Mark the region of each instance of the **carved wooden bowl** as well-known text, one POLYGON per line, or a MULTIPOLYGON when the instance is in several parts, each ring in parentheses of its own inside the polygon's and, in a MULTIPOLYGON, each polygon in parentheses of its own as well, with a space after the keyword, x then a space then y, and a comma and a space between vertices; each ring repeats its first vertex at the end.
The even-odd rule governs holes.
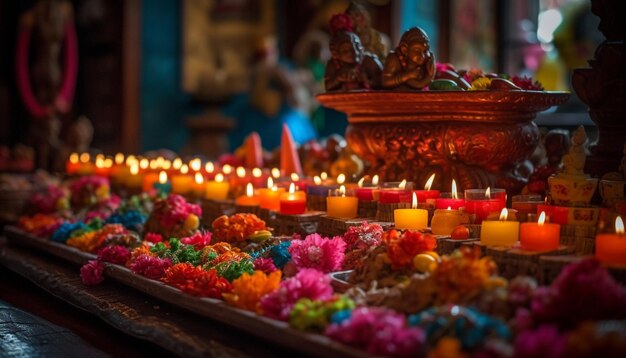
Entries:
POLYGON ((349 124, 346 133, 348 143, 352 150, 362 158, 370 162, 370 174, 380 174, 386 180, 400 180, 406 178, 423 184, 434 171, 438 178, 435 182, 436 189, 449 190, 453 178, 464 188, 484 188, 488 186, 506 188, 509 194, 519 192, 532 168, 525 162, 536 148, 540 137, 538 129, 532 121, 538 112, 567 101, 570 94, 565 92, 519 91, 434 91, 412 92, 376 91, 321 93, 317 98, 323 105, 348 114, 349 124))

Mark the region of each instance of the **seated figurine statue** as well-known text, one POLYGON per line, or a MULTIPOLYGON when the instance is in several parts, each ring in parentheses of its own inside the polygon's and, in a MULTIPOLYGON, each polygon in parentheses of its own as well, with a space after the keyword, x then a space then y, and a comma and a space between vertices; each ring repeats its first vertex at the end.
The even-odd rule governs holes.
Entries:
POLYGON ((382 65, 377 56, 365 51, 357 35, 352 32, 352 25, 349 16, 342 14, 333 16, 331 20, 331 31, 333 32, 329 44, 331 52, 331 58, 327 64, 324 78, 326 91, 345 91, 361 89, 376 89, 381 87, 382 65))
POLYGON ((382 83, 383 87, 388 89, 411 90, 420 90, 429 85, 432 81, 436 72, 434 55, 430 50, 428 37, 422 29, 414 27, 405 32, 402 36, 398 47, 388 55, 384 66, 382 83))

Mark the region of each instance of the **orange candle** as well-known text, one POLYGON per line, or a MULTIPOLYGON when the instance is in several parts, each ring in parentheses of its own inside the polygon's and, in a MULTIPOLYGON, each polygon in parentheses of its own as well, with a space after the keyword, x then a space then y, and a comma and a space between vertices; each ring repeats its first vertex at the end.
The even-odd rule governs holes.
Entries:
POLYGON ((260 205, 260 201, 258 197, 254 195, 254 188, 252 184, 253 183, 248 183, 246 187, 246 195, 239 196, 236 200, 236 205, 243 206, 258 206, 260 205))
POLYGON ((267 188, 261 189, 259 191, 259 199, 261 208, 270 210, 274 211, 278 211, 280 207, 280 195, 286 190, 283 188, 279 188, 273 183, 272 176, 267 181, 267 188))
POLYGON ((304 191, 295 191, 295 184, 292 182, 289 187, 289 192, 280 195, 279 204, 279 209, 281 214, 292 215, 296 215, 303 214, 306 210, 306 195, 304 191))
POLYGON ((82 175, 89 175, 93 173, 93 165, 90 161, 90 154, 88 153, 82 153, 79 157, 80 164, 79 165, 78 169, 77 174, 82 175))
POLYGON ((76 174, 79 169, 80 166, 79 161, 79 155, 76 153, 72 153, 66 163, 66 174, 68 175, 72 175, 76 174))
POLYGON ((200 197, 204 196, 206 188, 206 184, 204 180, 204 176, 201 173, 197 172, 194 175, 194 181, 192 182, 191 189, 191 193, 196 197, 200 197))
POLYGON ((153 190, 154 186, 154 184, 158 182, 159 180, 159 174, 155 172, 149 172, 144 175, 142 183, 142 191, 145 192, 149 192, 153 190))
POLYGON ((176 174, 171 177, 172 192, 176 194, 180 194, 182 195, 190 193, 194 181, 192 177, 188 173, 189 169, 186 164, 182 164, 180 168, 180 172, 176 174))
POLYGON ((626 236, 624 233, 624 226, 623 219, 618 216, 615 221, 615 233, 605 233, 596 235, 595 254, 596 259, 608 265, 617 265, 619 266, 626 265, 626 236))
POLYGON ((552 223, 545 223, 545 212, 542 211, 537 223, 522 223, 520 227, 520 238, 521 246, 524 250, 535 251, 550 251, 557 250, 560 245, 560 225, 552 223))
POLYGON ((330 196, 326 198, 327 202, 327 215, 330 217, 346 219, 349 219, 357 217, 358 203, 359 198, 355 197, 346 196, 345 192, 346 190, 344 185, 341 185, 339 189, 339 196, 330 196))
POLYGON ((128 188, 140 190, 142 186, 143 178, 142 180, 143 176, 144 175, 139 172, 139 167, 137 163, 133 163, 130 167, 130 173, 128 177, 126 179, 126 185, 128 188))

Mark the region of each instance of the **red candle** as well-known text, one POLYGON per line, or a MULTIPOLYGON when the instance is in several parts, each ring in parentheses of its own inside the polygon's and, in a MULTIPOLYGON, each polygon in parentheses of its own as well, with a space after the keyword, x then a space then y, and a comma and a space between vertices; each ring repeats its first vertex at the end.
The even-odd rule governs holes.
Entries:
POLYGON ((378 175, 375 175, 372 180, 371 186, 364 187, 364 183, 365 177, 361 178, 358 183, 358 187, 356 190, 356 195, 359 201, 373 201, 377 199, 378 190, 378 175))
MULTIPOLYGON (((406 190, 407 182, 408 181, 404 180, 398 185, 398 188, 384 188, 380 190, 379 195, 379 202, 386 204, 393 204, 403 202, 410 203, 412 194, 411 190, 406 190)), ((382 185, 389 185, 387 183, 382 185)))
POLYGON ((622 266, 626 266, 626 236, 624 233, 624 226, 622 218, 618 216, 615 221, 615 233, 608 233, 598 234, 595 239, 596 242, 595 247, 595 258, 605 264, 622 266))
POLYGON ((493 212, 500 212, 506 205, 506 191, 503 189, 493 189, 487 188, 486 190, 478 189, 469 189, 465 190, 465 209, 468 213, 476 215, 475 223, 478 224, 484 220, 493 212))
POLYGON ((524 250, 535 251, 550 251, 557 250, 560 245, 560 225, 552 223, 545 223, 546 214, 542 211, 537 223, 522 223, 520 227, 520 238, 521 246, 524 250))
POLYGON ((295 215, 302 214, 306 211, 306 195, 304 191, 295 191, 295 187, 294 183, 290 183, 289 192, 281 195, 280 200, 279 206, 279 210, 281 214, 291 215, 295 215))
POLYGON ((446 209, 450 208, 453 210, 457 210, 465 206, 465 200, 458 198, 457 188, 455 180, 452 180, 452 188, 451 193, 445 193, 441 194, 440 198, 436 198, 436 209, 446 209))
POLYGON ((435 175, 436 174, 432 174, 427 181, 424 187, 424 190, 415 190, 414 192, 416 195, 419 203, 426 203, 430 205, 435 205, 436 199, 440 197, 440 190, 431 190, 432 185, 434 181, 435 175))
POLYGON ((549 222, 556 223, 562 225, 568 224, 569 208, 565 207, 554 206, 545 204, 538 204, 537 207, 537 214, 540 214, 541 212, 545 212, 546 216, 550 218, 549 222))

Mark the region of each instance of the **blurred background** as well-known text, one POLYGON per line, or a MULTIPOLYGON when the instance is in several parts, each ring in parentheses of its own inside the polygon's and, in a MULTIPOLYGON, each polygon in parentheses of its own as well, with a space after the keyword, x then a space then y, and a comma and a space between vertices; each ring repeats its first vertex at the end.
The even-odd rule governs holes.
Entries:
MULTIPOLYGON (((52 148, 64 146, 67 152, 80 150, 92 139, 91 146, 109 154, 120 151, 139 152, 164 148, 185 154, 200 153, 210 158, 238 147, 250 131, 260 132, 265 148, 271 150, 279 144, 281 125, 286 122, 299 142, 343 132, 347 124, 342 114, 319 107, 313 95, 323 91, 324 66, 328 58, 328 21, 333 14, 344 12, 351 3, 346 0, 23 0, 0 2, 0 142, 3 152, 26 152, 43 140, 52 148)), ((588 0, 370 0, 359 3, 372 27, 386 35, 387 45, 393 49, 403 31, 417 25, 429 34, 437 61, 451 63, 458 69, 480 68, 487 72, 528 75, 538 79, 547 90, 569 90, 572 68, 584 67, 603 38, 597 29, 599 20, 590 12, 588 0)), ((549 113, 542 113, 536 121, 543 126, 573 127, 582 124, 592 128, 585 106, 574 96, 567 104, 549 113)))

